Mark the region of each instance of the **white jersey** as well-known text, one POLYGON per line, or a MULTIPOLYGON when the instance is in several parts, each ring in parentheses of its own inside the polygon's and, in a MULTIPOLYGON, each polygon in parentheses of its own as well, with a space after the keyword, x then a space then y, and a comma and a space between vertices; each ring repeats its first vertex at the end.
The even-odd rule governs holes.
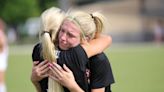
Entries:
POLYGON ((6 70, 8 61, 8 47, 5 47, 1 53, 0 51, 0 71, 6 70))

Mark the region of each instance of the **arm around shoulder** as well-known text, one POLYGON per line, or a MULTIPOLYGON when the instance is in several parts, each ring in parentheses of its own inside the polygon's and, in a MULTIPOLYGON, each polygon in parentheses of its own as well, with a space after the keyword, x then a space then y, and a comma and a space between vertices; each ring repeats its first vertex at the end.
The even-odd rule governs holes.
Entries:
POLYGON ((112 43, 112 37, 108 35, 103 35, 101 34, 100 36, 94 39, 89 41, 89 43, 88 43, 84 41, 82 45, 82 46, 86 52, 88 56, 89 57, 93 56, 102 52, 109 47, 112 43))

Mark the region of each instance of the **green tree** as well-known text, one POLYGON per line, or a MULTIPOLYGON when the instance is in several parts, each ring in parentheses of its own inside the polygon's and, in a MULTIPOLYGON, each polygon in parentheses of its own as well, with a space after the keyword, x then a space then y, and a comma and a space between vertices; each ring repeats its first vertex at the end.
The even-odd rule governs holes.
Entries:
POLYGON ((58 7, 58 0, 38 0, 39 7, 42 13, 45 9, 46 9, 50 7, 54 6, 58 7))
POLYGON ((40 14, 40 10, 38 6, 37 0, 1 0, 0 3, 1 3, 0 8, 1 8, 0 11, 1 11, 0 13, 0 17, 5 20, 6 23, 12 25, 16 25, 20 23, 23 23, 27 18, 32 17, 38 16, 40 14))

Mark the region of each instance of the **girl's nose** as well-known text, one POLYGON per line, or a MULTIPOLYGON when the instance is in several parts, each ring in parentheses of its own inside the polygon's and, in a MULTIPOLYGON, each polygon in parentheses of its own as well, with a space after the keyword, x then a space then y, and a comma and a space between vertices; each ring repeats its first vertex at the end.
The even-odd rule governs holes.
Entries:
POLYGON ((66 41, 66 33, 62 34, 60 39, 63 41, 66 41))

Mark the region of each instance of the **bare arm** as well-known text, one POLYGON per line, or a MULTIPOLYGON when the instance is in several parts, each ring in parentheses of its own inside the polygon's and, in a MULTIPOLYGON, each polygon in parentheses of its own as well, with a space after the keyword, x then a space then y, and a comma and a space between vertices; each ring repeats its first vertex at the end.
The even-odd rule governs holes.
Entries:
POLYGON ((48 77, 48 74, 46 73, 49 69, 48 66, 48 62, 46 61, 39 63, 39 61, 34 61, 33 64, 32 72, 31 77, 31 81, 35 87, 37 92, 42 92, 41 89, 39 82, 41 80, 46 77, 48 77))
POLYGON ((93 56, 102 52, 112 44, 112 40, 111 36, 104 35, 100 35, 100 36, 94 39, 89 41, 89 43, 85 41, 83 41, 81 45, 82 45, 82 46, 86 52, 88 57, 89 57, 93 56))
POLYGON ((42 92, 41 89, 40 84, 37 82, 32 82, 35 87, 36 91, 37 92, 42 92))

